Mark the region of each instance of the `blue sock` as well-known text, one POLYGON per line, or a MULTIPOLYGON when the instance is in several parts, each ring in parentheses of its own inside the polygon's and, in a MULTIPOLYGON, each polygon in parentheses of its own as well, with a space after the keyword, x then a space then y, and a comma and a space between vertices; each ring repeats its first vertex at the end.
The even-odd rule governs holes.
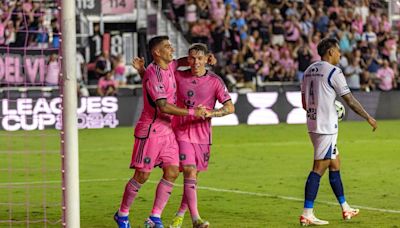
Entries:
POLYGON ((306 183, 305 190, 305 195, 304 208, 313 208, 316 197, 318 192, 320 180, 321 176, 318 174, 312 171, 309 175, 306 183))
POLYGON ((340 204, 342 204, 347 201, 345 200, 343 187, 340 174, 340 171, 330 171, 329 174, 329 179, 331 187, 339 203, 340 204))

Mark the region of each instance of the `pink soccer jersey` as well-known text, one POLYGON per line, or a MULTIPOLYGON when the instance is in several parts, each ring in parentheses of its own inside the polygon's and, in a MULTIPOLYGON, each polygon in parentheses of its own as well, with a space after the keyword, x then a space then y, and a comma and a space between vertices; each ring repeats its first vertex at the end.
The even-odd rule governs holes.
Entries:
POLYGON ((159 109, 156 105, 156 101, 160 99, 167 99, 167 103, 176 104, 176 83, 174 73, 176 66, 176 62, 174 61, 168 65, 168 69, 165 70, 161 68, 153 62, 148 67, 143 78, 143 110, 135 128, 135 137, 140 138, 157 137, 173 133, 171 125, 172 115, 161 113, 159 109))
MULTIPOLYGON (((193 76, 190 70, 185 71, 176 71, 175 74, 177 81, 178 89, 177 93, 178 97, 177 106, 184 108, 194 108, 200 105, 204 106, 208 109, 214 109, 217 99, 221 104, 231 99, 223 81, 219 76, 212 72, 207 71, 206 75, 199 77, 193 76)), ((211 118, 204 119, 191 116, 175 116, 173 126, 178 141, 184 141, 199 144, 211 144, 211 118)))

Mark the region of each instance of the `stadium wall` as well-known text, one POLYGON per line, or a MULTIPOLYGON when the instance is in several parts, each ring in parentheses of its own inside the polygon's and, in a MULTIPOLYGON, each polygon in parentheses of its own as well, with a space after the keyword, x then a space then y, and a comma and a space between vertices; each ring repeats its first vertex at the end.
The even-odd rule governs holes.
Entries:
MULTIPOLYGON (((262 124, 275 124, 282 123, 297 124, 306 123, 305 112, 301 107, 301 93, 297 92, 265 92, 242 94, 232 93, 231 96, 236 108, 235 114, 219 118, 214 118, 212 121, 213 126, 247 124, 251 125, 262 124)), ((1 120, 0 129, 12 131, 21 130, 42 130, 48 128, 53 128, 60 129, 61 100, 58 96, 53 98, 33 98, 3 99, 0 104, 1 120)), ((143 105, 141 96, 122 96, 120 97, 83 97, 79 99, 78 110, 78 127, 82 129, 89 128, 114 128, 120 126, 133 126, 139 117, 143 105)), ((374 92, 370 93, 360 92, 353 92, 354 96, 362 103, 368 112, 378 119, 400 119, 400 91, 393 91, 391 92, 374 92)), ((346 106, 347 112, 345 120, 362 120, 346 106)), ((217 104, 218 108, 222 104, 217 104)))

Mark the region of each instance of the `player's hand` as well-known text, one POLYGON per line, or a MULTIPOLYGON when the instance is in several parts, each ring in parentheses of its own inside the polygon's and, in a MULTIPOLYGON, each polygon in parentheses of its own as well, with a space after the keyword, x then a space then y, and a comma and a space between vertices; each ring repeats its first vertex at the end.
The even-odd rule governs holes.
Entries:
POLYGON ((209 54, 208 57, 208 64, 211 65, 215 65, 217 62, 217 60, 213 54, 209 54))
POLYGON ((202 105, 199 105, 199 106, 195 108, 195 116, 198 117, 203 118, 204 120, 206 113, 207 109, 202 105))
POLYGON ((145 66, 145 61, 143 57, 139 58, 140 57, 135 57, 132 61, 132 65, 136 70, 140 72, 145 70, 144 64, 145 66))
POLYGON ((377 122, 374 118, 370 117, 367 119, 367 120, 369 124, 370 124, 373 129, 371 130, 375 131, 377 128, 377 122))

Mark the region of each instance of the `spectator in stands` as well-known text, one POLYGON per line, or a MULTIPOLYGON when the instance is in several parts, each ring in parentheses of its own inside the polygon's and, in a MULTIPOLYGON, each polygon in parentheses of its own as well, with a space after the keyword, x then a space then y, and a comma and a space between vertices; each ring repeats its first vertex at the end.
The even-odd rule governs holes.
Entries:
POLYGON ((349 28, 344 22, 341 26, 341 28, 338 32, 339 42, 340 49, 343 54, 345 54, 351 52, 352 52, 352 48, 350 38, 351 40, 351 34, 349 30, 349 28))
POLYGON ((185 15, 186 21, 188 24, 188 26, 187 31, 191 31, 191 28, 193 25, 197 20, 197 7, 194 0, 188 0, 188 3, 186 5, 186 10, 185 15))
MULTIPOLYGON (((294 80, 287 76, 286 62, 294 63, 297 80, 301 80, 301 69, 316 61, 321 60, 316 48, 321 37, 331 36, 337 38, 340 42, 340 47, 344 54, 356 54, 362 71, 359 75, 361 90, 373 89, 375 74, 379 68, 380 58, 385 58, 393 62, 398 61, 398 38, 391 36, 391 30, 388 20, 387 3, 375 0, 354 0, 350 1, 340 0, 327 1, 323 0, 300 0, 201 0, 197 1, 186 0, 186 16, 192 12, 192 17, 188 24, 197 22, 197 18, 203 18, 205 26, 198 26, 194 29, 188 31, 188 37, 195 37, 196 41, 208 42, 216 54, 221 72, 225 72, 229 81, 237 80, 232 84, 240 85, 243 81, 243 70, 248 64, 247 60, 252 57, 256 62, 256 71, 262 79, 268 75, 268 81, 294 80), (369 51, 372 47, 376 49, 373 54, 369 51), (283 56, 286 51, 290 52, 284 59, 283 56), (206 35, 200 33, 206 30, 206 35), (308 37, 302 41, 302 36, 308 37), (188 10, 192 6, 192 11, 188 10)), ((341 65, 343 71, 352 64, 352 57, 347 64, 347 56, 342 54, 341 65)), ((179 0, 174 0, 173 3, 179 5, 179 0)))
POLYGON ((363 29, 364 23, 360 14, 356 14, 354 19, 353 20, 351 25, 354 30, 352 30, 361 36, 363 33, 363 29))
POLYGON ((78 95, 81 96, 85 97, 89 96, 89 92, 86 86, 88 81, 87 75, 87 71, 86 64, 85 60, 82 54, 78 51, 76 53, 76 74, 78 95))
POLYGON ((60 32, 58 26, 58 22, 57 18, 53 18, 51 21, 51 25, 52 39, 52 47, 55 48, 59 48, 60 46, 60 32))
POLYGON ((273 15, 274 15, 274 19, 271 22, 270 30, 270 34, 272 34, 271 43, 273 45, 277 45, 281 46, 284 44, 285 40, 284 38, 285 30, 283 19, 280 13, 279 9, 275 9, 273 15))
POLYGON ((42 17, 40 17, 39 22, 39 26, 37 32, 36 39, 36 43, 39 48, 47 48, 49 40, 48 31, 45 25, 44 24, 44 18, 42 17))
POLYGON ((284 23, 285 33, 285 38, 286 42, 287 42, 293 46, 294 46, 297 41, 299 40, 300 36, 300 26, 297 21, 297 18, 293 15, 289 15, 286 17, 288 17, 287 21, 284 23))
POLYGON ((124 59, 122 55, 118 55, 116 59, 115 58, 114 69, 114 75, 115 81, 119 82, 118 83, 118 86, 122 86, 126 85, 127 81, 125 74, 126 68, 124 59))
POLYGON ((373 30, 373 28, 371 24, 367 24, 366 29, 366 30, 362 35, 362 40, 367 42, 371 44, 376 44, 378 39, 377 40, 377 36, 376 34, 373 30))
POLYGON ((363 57, 365 63, 365 67, 369 75, 369 77, 373 79, 376 78, 376 74, 378 71, 383 62, 376 48, 377 47, 372 47, 368 49, 368 51, 363 57))
POLYGON ((203 19, 199 19, 198 21, 194 23, 191 30, 192 38, 192 42, 195 43, 204 43, 208 44, 208 40, 210 36, 210 31, 207 20, 203 19))
POLYGON ((298 63, 298 67, 296 75, 297 75, 297 81, 300 82, 302 81, 304 73, 304 72, 310 64, 311 66, 312 55, 311 51, 307 42, 307 38, 305 37, 302 38, 304 39, 300 39, 300 43, 302 43, 294 49, 293 54, 298 63))
POLYGON ((101 77, 98 82, 97 92, 99 96, 114 96, 117 94, 118 88, 118 82, 114 80, 112 71, 107 71, 104 76, 101 77))
POLYGON ((58 86, 59 84, 60 66, 58 59, 58 55, 56 54, 51 54, 49 58, 49 62, 47 66, 47 73, 45 79, 45 84, 48 86, 58 86))
POLYGON ((209 0, 198 0, 196 1, 197 5, 197 14, 200 19, 209 19, 210 17, 210 11, 211 7, 209 3, 209 0))
POLYGON ((6 20, 3 19, 3 15, 0 14, 1 15, 0 18, 0 46, 1 46, 5 43, 6 39, 6 33, 5 35, 6 27, 8 22, 7 18, 6 20))
POLYGON ((318 8, 316 17, 314 21, 315 21, 316 30, 321 33, 326 33, 328 31, 329 17, 323 12, 322 8, 318 8))
POLYGON ((219 25, 223 24, 223 23, 225 16, 226 12, 226 8, 223 2, 223 0, 213 0, 211 4, 211 18, 219 25))
POLYGON ((227 62, 226 73, 226 77, 228 81, 228 85, 227 85, 231 90, 235 90, 237 85, 238 81, 242 81, 243 76, 241 70, 241 68, 239 60, 239 54, 237 50, 235 52, 234 50, 230 58, 228 58, 227 62))
POLYGON ((280 61, 279 62, 279 63, 282 67, 283 81, 294 81, 296 73, 297 66, 295 63, 288 50, 286 50, 282 52, 280 61))
POLYGON ((360 58, 358 57, 352 56, 354 57, 350 58, 350 64, 345 68, 344 72, 346 79, 346 81, 348 85, 351 90, 360 90, 360 79, 362 71, 361 67, 360 66, 360 58))
POLYGON ((258 84, 262 84, 262 83, 267 81, 269 77, 270 73, 270 60, 268 56, 267 55, 263 55, 262 58, 262 64, 257 73, 259 79, 258 84))
POLYGON ((112 69, 111 59, 108 51, 103 51, 101 55, 97 58, 95 65, 96 79, 99 79, 106 74, 106 73, 111 71, 112 69))
POLYGON ((395 77, 393 69, 391 69, 389 65, 389 61, 386 59, 384 59, 383 62, 383 66, 378 70, 377 74, 377 78, 380 79, 380 84, 379 82, 378 88, 383 91, 389 91, 397 87, 397 84, 395 80, 395 77))
POLYGON ((257 74, 256 68, 255 66, 256 62, 253 57, 249 57, 246 61, 243 67, 243 74, 244 88, 250 89, 252 92, 256 91, 256 86, 253 79, 256 77, 256 72, 257 74))
POLYGON ((356 0, 355 14, 359 14, 361 17, 363 24, 366 24, 367 22, 367 18, 369 15, 369 9, 367 0, 358 0, 357 2, 356 0))

